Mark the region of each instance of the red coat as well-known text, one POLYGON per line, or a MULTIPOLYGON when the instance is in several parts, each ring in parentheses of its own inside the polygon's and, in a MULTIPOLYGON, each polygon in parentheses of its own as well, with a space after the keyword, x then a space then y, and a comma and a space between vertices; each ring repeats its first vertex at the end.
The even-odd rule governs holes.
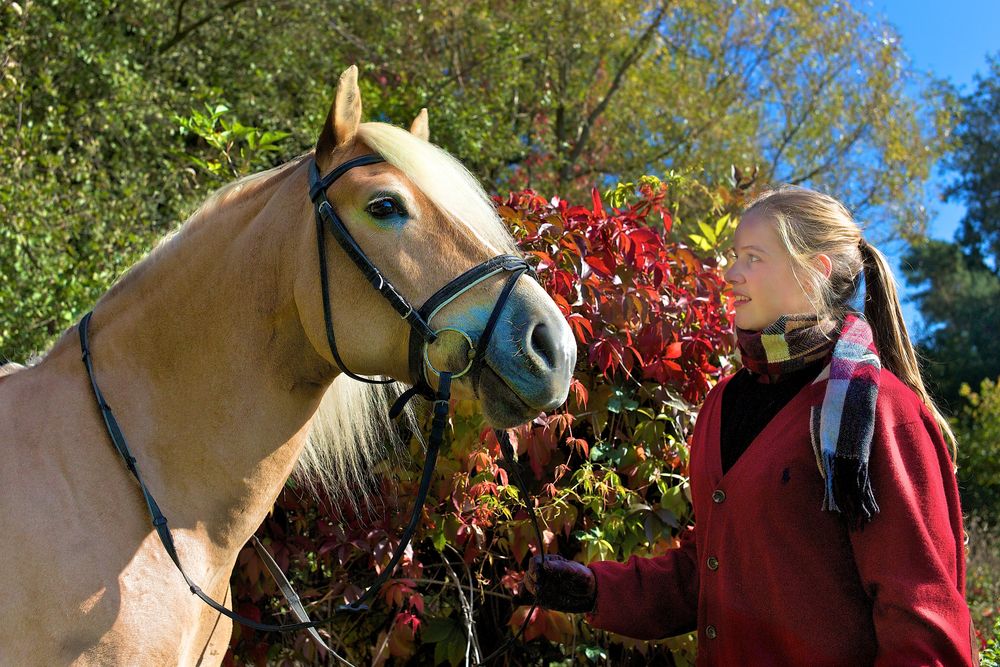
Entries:
POLYGON ((968 665, 973 663, 970 614, 964 598, 965 576, 962 519, 952 461, 935 422, 917 396, 888 371, 882 371, 876 412, 877 422, 870 460, 871 479, 880 513, 860 531, 848 531, 837 514, 820 510, 825 490, 808 434, 810 407, 822 404, 826 381, 809 384, 780 411, 724 476, 721 468, 720 434, 723 381, 709 394, 695 428, 690 461, 691 490, 697 526, 684 536, 681 547, 661 557, 591 563, 597 582, 597 605, 589 620, 593 626, 640 639, 664 638, 698 629, 698 665, 906 665, 968 665))

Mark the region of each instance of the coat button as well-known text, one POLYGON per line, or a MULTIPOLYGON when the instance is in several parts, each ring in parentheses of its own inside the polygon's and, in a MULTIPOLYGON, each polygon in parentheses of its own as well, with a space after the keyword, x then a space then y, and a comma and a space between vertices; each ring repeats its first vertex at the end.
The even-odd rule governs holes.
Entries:
POLYGON ((717 631, 714 625, 708 625, 705 630, 705 634, 708 639, 715 639, 717 636, 717 631))
POLYGON ((726 495, 724 491, 720 489, 718 489, 713 492, 712 496, 712 500, 718 504, 722 503, 726 499, 726 495))
POLYGON ((717 558, 712 556, 707 559, 707 565, 709 569, 714 571, 718 569, 719 565, 719 562, 717 558))

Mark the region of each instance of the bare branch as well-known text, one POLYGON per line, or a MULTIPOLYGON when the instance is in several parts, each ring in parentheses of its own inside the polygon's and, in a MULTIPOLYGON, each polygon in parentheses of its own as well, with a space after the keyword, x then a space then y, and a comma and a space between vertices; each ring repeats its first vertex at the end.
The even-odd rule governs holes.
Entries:
POLYGON ((174 28, 174 35, 180 34, 183 21, 183 16, 184 8, 188 1, 189 0, 179 0, 177 7, 174 28))
MULTIPOLYGON (((487 590, 483 590, 473 587, 465 585, 459 585, 460 590, 476 593, 497 598, 506 601, 511 601, 513 597, 505 594, 487 590)), ((454 581, 450 582, 436 579, 426 578, 416 578, 411 580, 416 584, 435 585, 442 585, 440 586, 455 585, 454 581)))
MULTIPOLYGON (((474 593, 471 589, 467 600, 462 592, 463 586, 456 573, 446 558, 441 558, 442 562, 446 569, 449 577, 457 588, 467 635, 466 660, 466 664, 469 664, 470 652, 474 655, 475 664, 478 664, 482 658, 480 647, 475 632, 475 624, 472 606, 474 598, 474 593)), ((470 579, 470 589, 471 587, 471 573, 469 573, 470 579)))
POLYGON ((780 145, 771 160, 771 167, 766 180, 771 181, 776 173, 782 155, 793 139, 812 116, 815 111, 821 96, 822 91, 834 81, 837 76, 851 64, 850 59, 846 59, 837 67, 832 67, 809 94, 809 102, 795 123, 783 134, 780 145))
POLYGON ((642 57, 649 42, 666 13, 668 6, 668 2, 661 2, 659 11, 633 46, 620 65, 608 90, 581 125, 572 151, 569 157, 560 169, 560 184, 567 182, 571 177, 572 165, 576 163, 588 141, 590 133, 595 123, 608 106, 612 98, 621 86, 625 75, 630 68, 642 57))
POLYGON ((156 49, 157 55, 163 55, 205 24, 223 14, 227 11, 247 2, 249 0, 231 0, 221 5, 215 13, 206 14, 205 16, 182 28, 180 26, 180 21, 182 17, 183 7, 186 0, 181 0, 178 9, 177 17, 178 21, 175 27, 174 35, 156 49))

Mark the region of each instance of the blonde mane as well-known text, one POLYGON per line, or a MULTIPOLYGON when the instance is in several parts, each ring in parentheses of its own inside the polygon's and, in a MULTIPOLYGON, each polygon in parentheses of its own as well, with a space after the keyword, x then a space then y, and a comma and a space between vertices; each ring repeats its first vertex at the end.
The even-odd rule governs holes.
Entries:
MULTIPOLYGON (((400 383, 383 386, 365 384, 341 375, 331 385, 313 419, 307 444, 293 473, 296 480, 313 490, 323 491, 340 501, 354 505, 372 489, 375 465, 394 452, 403 444, 396 427, 388 417, 388 408, 405 387, 400 383)), ((363 123, 359 130, 359 139, 404 173, 463 234, 487 247, 492 254, 519 254, 515 242, 501 221, 490 199, 475 177, 448 153, 400 128, 382 123, 363 123)), ((408 407, 402 419, 411 432, 420 434, 413 409, 408 407)))

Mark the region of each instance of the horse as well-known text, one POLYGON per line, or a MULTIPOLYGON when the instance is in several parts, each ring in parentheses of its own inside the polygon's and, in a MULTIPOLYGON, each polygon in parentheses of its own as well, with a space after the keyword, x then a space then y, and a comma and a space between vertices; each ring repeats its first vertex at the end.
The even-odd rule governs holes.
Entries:
MULTIPOLYGON (((456 159, 429 142, 426 109, 405 129, 382 123, 363 122, 356 66, 344 71, 314 150, 285 164, 224 186, 96 302, 89 323, 89 360, 151 493, 169 519, 177 552, 189 576, 209 595, 231 607, 230 578, 239 551, 260 525, 293 471, 328 485, 361 476, 379 456, 377 429, 365 420, 385 409, 393 393, 347 379, 327 343, 309 169, 326 173, 363 154, 375 153, 385 161, 352 168, 325 192, 359 246, 411 303, 422 303, 452 278, 498 254, 518 252, 481 185, 456 159)), ((25 367, 9 364, 0 375, 0 530, 4 567, 0 569, 0 664, 219 665, 227 649, 233 623, 192 595, 151 526, 141 492, 112 445, 81 358, 81 326, 69 327, 41 359, 25 367)), ((478 399, 485 420, 496 429, 522 424, 566 400, 576 352, 573 336, 559 309, 535 280, 516 278, 478 372, 455 380, 455 397, 478 399)), ((338 244, 325 238, 330 313, 342 364, 359 374, 413 380, 408 361, 409 326, 374 289, 338 244)), ((432 327, 480 334, 506 280, 499 275, 484 281, 435 313, 432 327)))

